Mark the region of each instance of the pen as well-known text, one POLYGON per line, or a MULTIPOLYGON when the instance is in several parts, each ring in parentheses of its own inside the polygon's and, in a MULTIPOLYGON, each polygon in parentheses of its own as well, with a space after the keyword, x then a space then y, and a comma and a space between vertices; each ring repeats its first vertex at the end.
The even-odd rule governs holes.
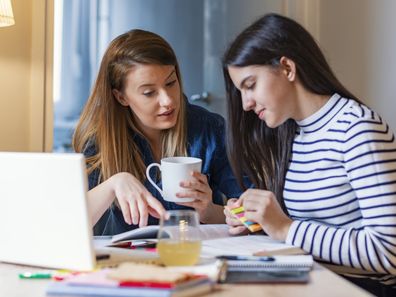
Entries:
POLYGON ((229 255, 222 255, 224 256, 219 256, 215 257, 218 259, 227 260, 247 261, 264 261, 266 262, 275 261, 275 259, 274 257, 266 256, 247 256, 229 255))
POLYGON ((99 254, 97 255, 96 256, 96 260, 101 260, 110 259, 110 255, 108 254, 99 254))
POLYGON ((23 272, 25 273, 20 273, 19 276, 20 279, 48 279, 52 278, 52 273, 48 272, 23 272))

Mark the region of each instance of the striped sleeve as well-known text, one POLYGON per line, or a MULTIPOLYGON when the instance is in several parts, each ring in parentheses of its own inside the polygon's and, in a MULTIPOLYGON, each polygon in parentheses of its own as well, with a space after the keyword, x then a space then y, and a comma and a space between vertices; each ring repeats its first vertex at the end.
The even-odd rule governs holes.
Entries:
POLYGON ((359 113, 355 110, 349 117, 354 118, 345 132, 343 144, 344 165, 349 181, 357 199, 362 219, 360 227, 352 228, 343 228, 321 224, 317 222, 308 220, 294 220, 287 236, 286 243, 298 246, 316 257, 328 262, 379 273, 396 274, 396 145, 393 133, 385 122, 376 114, 367 108, 362 107, 359 113))

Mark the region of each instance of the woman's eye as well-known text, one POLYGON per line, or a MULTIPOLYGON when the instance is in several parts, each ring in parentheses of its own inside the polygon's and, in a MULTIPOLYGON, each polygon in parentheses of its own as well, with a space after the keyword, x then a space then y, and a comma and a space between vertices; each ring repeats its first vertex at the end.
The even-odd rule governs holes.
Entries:
POLYGON ((246 86, 247 91, 248 90, 253 90, 255 86, 255 83, 253 83, 246 86))
POLYGON ((166 82, 166 86, 170 87, 174 85, 175 85, 175 84, 177 80, 176 79, 174 80, 167 83, 166 82))
POLYGON ((155 92, 156 91, 145 91, 143 94, 144 96, 149 97, 153 96, 155 92))

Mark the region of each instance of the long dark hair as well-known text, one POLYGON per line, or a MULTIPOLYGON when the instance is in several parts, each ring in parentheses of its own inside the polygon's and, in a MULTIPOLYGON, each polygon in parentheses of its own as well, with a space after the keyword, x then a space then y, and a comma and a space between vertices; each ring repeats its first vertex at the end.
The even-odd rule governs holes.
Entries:
POLYGON ((228 115, 227 140, 228 144, 227 148, 231 165, 240 185, 244 188, 243 177, 246 173, 256 188, 266 189, 274 192, 284 211, 283 193, 285 178, 291 155, 292 145, 298 125, 291 118, 276 128, 270 128, 251 111, 245 113, 242 107, 241 93, 234 85, 228 72, 228 66, 243 67, 253 65, 264 65, 277 68, 281 57, 286 57, 294 61, 296 68, 296 74, 305 89, 313 93, 323 95, 330 95, 337 93, 344 97, 356 99, 338 80, 330 68, 323 54, 313 38, 303 27, 293 20, 277 14, 266 14, 239 34, 226 51, 223 60, 223 70, 226 88, 228 115))

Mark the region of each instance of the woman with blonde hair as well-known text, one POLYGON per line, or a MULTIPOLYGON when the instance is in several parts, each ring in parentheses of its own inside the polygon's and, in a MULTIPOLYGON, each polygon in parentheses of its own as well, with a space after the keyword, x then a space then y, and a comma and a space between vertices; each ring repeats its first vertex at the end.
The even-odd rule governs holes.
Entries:
POLYGON ((183 95, 180 72, 176 57, 170 45, 161 37, 151 32, 140 30, 132 30, 119 36, 112 41, 104 54, 93 90, 82 113, 73 138, 73 146, 76 152, 83 152, 86 156, 89 178, 88 202, 96 235, 115 234, 148 224, 155 224, 166 209, 194 208, 199 214, 202 223, 217 223, 225 220, 222 210, 223 197, 238 197, 241 192, 232 173, 226 156, 223 118, 200 107, 189 104, 183 95), (176 203, 164 201, 161 196, 145 178, 146 165, 169 156, 189 156, 202 158, 202 173, 192 172, 193 181, 185 181, 180 185, 186 190, 177 194, 179 198, 195 197, 194 202, 176 203))

